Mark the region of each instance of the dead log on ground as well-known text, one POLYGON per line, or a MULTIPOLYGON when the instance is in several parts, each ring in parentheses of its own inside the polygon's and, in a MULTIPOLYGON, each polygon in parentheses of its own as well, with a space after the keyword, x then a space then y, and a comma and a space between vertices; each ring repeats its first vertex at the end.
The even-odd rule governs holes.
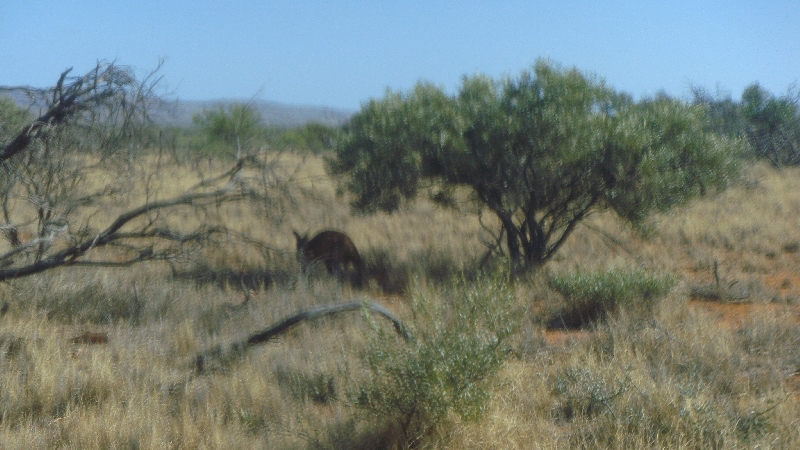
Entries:
POLYGON ((209 362, 214 361, 225 366, 241 358, 249 347, 265 343, 283 334, 296 325, 302 322, 309 322, 321 318, 344 312, 366 310, 376 313, 391 321, 397 333, 406 340, 410 340, 411 336, 405 325, 383 306, 367 301, 356 301, 348 303, 335 305, 326 305, 295 314, 273 325, 255 333, 243 340, 232 343, 226 349, 221 346, 217 346, 195 355, 195 374, 202 374, 207 370, 209 362))

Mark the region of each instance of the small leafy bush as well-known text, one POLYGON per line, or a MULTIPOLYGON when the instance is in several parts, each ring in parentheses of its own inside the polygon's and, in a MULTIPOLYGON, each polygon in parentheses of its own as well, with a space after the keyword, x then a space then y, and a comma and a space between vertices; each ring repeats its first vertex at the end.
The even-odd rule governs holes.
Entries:
POLYGON ((624 270, 611 270, 604 272, 594 272, 552 276, 549 281, 551 287, 565 297, 570 305, 549 323, 553 327, 579 327, 605 320, 611 314, 615 312, 621 307, 631 312, 644 316, 651 316, 656 299, 667 295, 674 286, 676 280, 670 275, 654 275, 641 270, 630 271, 624 270))
POLYGON ((399 341, 393 333, 375 326, 363 359, 370 373, 370 378, 350 394, 355 404, 369 413, 372 419, 381 418, 397 431, 398 439, 404 445, 417 445, 428 435, 444 424, 449 414, 455 413, 464 420, 477 420, 487 408, 490 396, 489 381, 500 369, 509 353, 507 346, 508 341, 518 328, 513 296, 505 281, 485 277, 468 286, 462 281, 454 289, 441 292, 439 299, 422 298, 414 301, 413 312, 418 321, 412 342, 399 341))

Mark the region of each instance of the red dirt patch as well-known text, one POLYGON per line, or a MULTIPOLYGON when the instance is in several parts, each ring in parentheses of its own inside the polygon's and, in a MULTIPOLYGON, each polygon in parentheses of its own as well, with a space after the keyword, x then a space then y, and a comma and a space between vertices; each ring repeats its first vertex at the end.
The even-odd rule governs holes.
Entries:
POLYGON ((774 274, 764 275, 764 285, 779 292, 784 296, 790 294, 800 292, 800 275, 793 273, 783 273, 779 272, 774 274))
POLYGON ((574 341, 580 341, 590 336, 591 332, 586 330, 578 330, 559 329, 555 330, 545 330, 545 340, 549 346, 562 346, 567 345, 574 341))
POLYGON ((689 306, 693 308, 705 311, 717 318, 719 327, 735 329, 740 328, 751 314, 758 311, 771 311, 785 313, 794 316, 796 321, 800 324, 800 306, 774 303, 735 303, 708 301, 694 299, 689 301, 689 306))
MULTIPOLYGON (((765 311, 769 311, 782 314, 786 314, 793 318, 798 325, 800 325, 800 306, 783 304, 769 303, 730 303, 696 300, 692 300, 688 303, 690 307, 705 311, 713 315, 717 320, 718 326, 722 328, 738 329, 744 325, 747 318, 755 312, 765 311)), ((800 373, 796 373, 785 379, 785 384, 787 388, 793 392, 796 400, 800 402, 800 373)))

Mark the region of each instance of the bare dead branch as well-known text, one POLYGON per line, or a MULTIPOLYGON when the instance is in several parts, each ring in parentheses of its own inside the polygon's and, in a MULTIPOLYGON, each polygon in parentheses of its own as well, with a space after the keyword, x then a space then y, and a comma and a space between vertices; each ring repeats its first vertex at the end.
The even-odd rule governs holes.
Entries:
POLYGON ((162 100, 153 93, 159 79, 155 70, 141 80, 137 80, 132 69, 111 63, 98 63, 94 69, 79 77, 70 77, 71 70, 64 71, 53 88, 42 90, 24 88, 35 105, 45 105, 40 117, 23 127, 9 144, 0 148, 0 253, 0 281, 28 276, 63 266, 122 267, 146 261, 175 261, 213 243, 220 236, 247 241, 230 229, 221 213, 221 205, 237 202, 249 202, 268 211, 278 211, 285 202, 281 196, 290 197, 287 176, 278 160, 265 153, 243 157, 225 170, 199 174, 201 180, 177 196, 165 199, 159 194, 164 176, 160 150, 155 165, 151 164, 149 148, 154 130, 148 115, 148 108, 162 100), (196 221, 178 220, 175 210, 188 211, 196 221), (141 194, 142 188, 145 200, 136 207, 132 199, 141 194))
POLYGON ((34 262, 17 267, 7 267, 16 255, 40 243, 36 240, 13 249, 0 257, 0 266, 6 266, 0 273, 0 281, 32 275, 60 266, 79 265, 125 266, 138 262, 162 259, 166 258, 166 253, 147 252, 148 246, 135 257, 120 262, 104 261, 82 261, 78 259, 85 255, 90 251, 123 240, 158 240, 174 242, 180 244, 207 239, 212 234, 222 232, 220 227, 205 227, 193 233, 181 233, 175 230, 160 228, 130 232, 121 232, 122 228, 134 220, 149 213, 182 205, 201 207, 210 204, 239 200, 243 197, 230 184, 215 191, 186 194, 167 200, 149 203, 121 214, 104 231, 34 262))
POLYGON ((209 361, 213 361, 225 365, 241 358, 246 350, 256 345, 265 343, 281 335, 302 322, 308 322, 344 312, 355 311, 367 311, 375 313, 391 321, 397 333, 405 340, 411 340, 412 336, 405 325, 383 306, 373 302, 362 300, 336 305, 326 305, 297 313, 284 319, 279 322, 253 334, 245 339, 233 343, 225 348, 218 346, 206 351, 197 354, 194 359, 195 363, 195 374, 201 374, 207 371, 209 361))
MULTIPOLYGON (((50 90, 50 98, 46 112, 26 126, 16 135, 14 139, 0 150, 0 163, 26 150, 34 140, 45 137, 53 128, 69 121, 84 112, 97 113, 98 107, 105 104, 112 105, 115 97, 124 96, 127 87, 137 84, 130 68, 118 66, 113 63, 98 63, 95 68, 83 76, 71 80, 67 77, 73 68, 65 70, 61 75, 55 87, 50 90)), ((122 102, 122 106, 129 106, 129 102, 122 102)), ((146 85, 140 85, 139 93, 142 93, 141 88, 146 85)))

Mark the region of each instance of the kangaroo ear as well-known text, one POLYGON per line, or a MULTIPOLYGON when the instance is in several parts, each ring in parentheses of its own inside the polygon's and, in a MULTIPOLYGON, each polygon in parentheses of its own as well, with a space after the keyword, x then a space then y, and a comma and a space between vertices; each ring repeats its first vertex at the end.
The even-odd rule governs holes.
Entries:
POLYGON ((302 236, 294 230, 293 229, 293 233, 296 238, 298 245, 302 242, 307 241, 308 234, 302 236))

